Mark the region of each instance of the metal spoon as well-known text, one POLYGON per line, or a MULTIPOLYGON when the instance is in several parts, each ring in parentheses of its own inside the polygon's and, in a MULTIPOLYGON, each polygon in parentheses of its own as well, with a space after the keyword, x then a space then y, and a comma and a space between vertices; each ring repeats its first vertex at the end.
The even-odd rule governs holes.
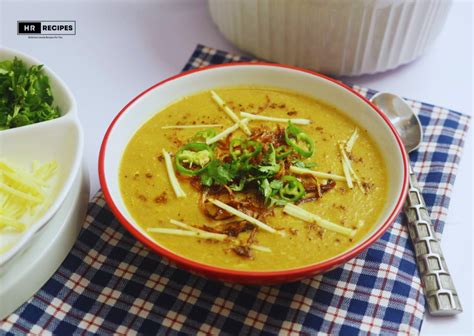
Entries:
MULTIPOLYGON (((450 316, 462 312, 462 308, 438 240, 435 236, 435 232, 414 172, 409 163, 409 189, 405 209, 408 220, 408 227, 410 236, 415 249, 416 258, 430 314, 437 316, 450 316)), ((388 93, 379 93, 372 97, 371 101, 385 113, 397 130, 408 152, 412 152, 418 148, 422 140, 422 129, 419 119, 405 100, 398 96, 388 93)))

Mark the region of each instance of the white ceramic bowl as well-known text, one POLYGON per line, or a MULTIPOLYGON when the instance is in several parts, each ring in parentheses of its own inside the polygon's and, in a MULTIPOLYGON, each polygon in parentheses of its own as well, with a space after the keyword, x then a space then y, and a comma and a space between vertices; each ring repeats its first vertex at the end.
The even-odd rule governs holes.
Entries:
POLYGON ((358 75, 384 71, 412 61, 421 55, 429 46, 440 32, 446 20, 451 4, 451 0, 257 0, 208 0, 211 17, 223 35, 241 49, 257 56, 263 59, 312 69, 324 73, 335 75, 358 75))
MULTIPOLYGON (((37 233, 44 227, 57 211, 63 202, 77 176, 82 158, 83 148, 83 134, 76 113, 76 103, 70 91, 62 80, 45 65, 44 70, 50 80, 55 105, 59 106, 62 115, 56 119, 16 128, 0 131, 0 156, 8 161, 28 168, 35 159, 41 162, 56 160, 58 164, 57 172, 52 182, 53 186, 53 192, 49 200, 51 204, 47 211, 39 218, 23 233, 18 238, 14 246, 0 257, 0 273, 7 272, 6 266, 22 253, 32 242, 37 233)), ((43 63, 23 53, 5 48, 0 48, 0 61, 17 57, 21 59, 28 65, 43 64, 43 63)))
POLYGON ((142 93, 125 106, 113 121, 104 138, 99 159, 99 178, 107 201, 113 212, 126 228, 148 247, 184 268, 209 277, 229 281, 264 284, 296 280, 328 270, 352 258, 378 239, 395 219, 405 198, 407 189, 407 166, 406 153, 399 137, 387 118, 367 100, 343 84, 309 71, 285 66, 259 63, 235 63, 190 71, 171 78, 155 85, 142 93), (336 107, 367 131, 381 149, 387 165, 389 184, 387 201, 378 221, 371 231, 354 247, 329 260, 300 268, 271 272, 252 272, 231 270, 203 264, 180 256, 156 243, 135 221, 126 207, 119 188, 119 172, 120 164, 125 148, 134 134, 142 125, 159 111, 181 98, 204 90, 237 85, 253 85, 270 86, 293 90, 326 102, 336 107))

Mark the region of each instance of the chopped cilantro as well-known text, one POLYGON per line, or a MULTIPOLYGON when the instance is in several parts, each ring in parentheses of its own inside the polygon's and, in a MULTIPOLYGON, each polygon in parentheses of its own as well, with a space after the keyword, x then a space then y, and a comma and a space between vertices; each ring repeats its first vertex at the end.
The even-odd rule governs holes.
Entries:
POLYGON ((206 186, 210 186, 213 184, 224 185, 233 180, 236 175, 236 171, 232 165, 222 162, 217 159, 214 159, 208 164, 207 168, 201 175, 201 183, 206 186))
POLYGON ((258 166, 258 171, 269 175, 273 175, 277 173, 280 169, 280 165, 276 161, 276 153, 273 145, 271 144, 270 143, 269 150, 266 154, 265 157, 263 164, 258 166))
POLYGON ((15 58, 12 60, 7 60, 0 62, 0 130, 18 127, 56 118, 60 116, 60 112, 58 107, 53 107, 53 99, 49 79, 42 69, 43 65, 37 65, 29 67, 20 59, 15 58))

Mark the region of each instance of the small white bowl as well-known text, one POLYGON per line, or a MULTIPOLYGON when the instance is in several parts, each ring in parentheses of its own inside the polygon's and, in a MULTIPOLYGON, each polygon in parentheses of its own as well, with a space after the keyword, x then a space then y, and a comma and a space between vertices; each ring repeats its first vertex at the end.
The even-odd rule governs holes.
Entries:
POLYGON ((234 63, 189 71, 159 83, 140 94, 122 109, 109 127, 102 144, 99 160, 99 176, 106 200, 114 213, 124 226, 143 243, 159 254, 166 257, 180 266, 194 272, 211 278, 242 283, 265 284, 294 281, 326 271, 351 259, 377 240, 385 232, 395 219, 403 204, 407 190, 407 161, 405 149, 397 133, 386 116, 366 99, 348 87, 327 77, 305 70, 282 65, 259 63, 234 63), (120 164, 125 148, 136 131, 148 120, 158 112, 179 99, 201 91, 237 85, 271 86, 295 91, 328 103, 338 109, 366 130, 379 147, 387 165, 388 187, 387 201, 377 223, 357 245, 330 259, 310 265, 293 269, 268 272, 262 271, 237 271, 200 263, 181 256, 157 243, 138 225, 125 206, 119 187, 119 174, 120 164))
MULTIPOLYGON (((50 199, 51 204, 46 212, 39 218, 21 235, 12 248, 0 256, 0 275, 8 270, 6 266, 24 251, 29 246, 36 235, 48 222, 58 210, 69 192, 80 167, 83 151, 83 133, 76 114, 76 103, 70 91, 62 80, 45 65, 44 70, 49 78, 54 100, 53 104, 59 106, 62 114, 59 118, 26 126, 0 131, 0 156, 8 161, 28 168, 35 159, 42 163, 47 161, 56 160, 58 164, 57 173, 54 179, 53 195, 50 199)), ((2 47, 0 51, 0 61, 17 57, 25 62, 29 66, 43 63, 23 53, 2 47)))

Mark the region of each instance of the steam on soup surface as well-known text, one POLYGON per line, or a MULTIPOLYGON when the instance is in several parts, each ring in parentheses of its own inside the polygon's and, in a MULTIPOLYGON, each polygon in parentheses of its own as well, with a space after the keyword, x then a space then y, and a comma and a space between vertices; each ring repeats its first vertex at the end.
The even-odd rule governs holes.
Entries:
POLYGON ((126 206, 136 222, 158 243, 177 254, 203 263, 227 268, 259 271, 294 268, 310 264, 336 256, 361 240, 377 221, 386 201, 387 188, 385 164, 375 144, 364 130, 334 108, 314 99, 289 91, 274 88, 245 86, 217 89, 215 93, 207 91, 183 98, 156 114, 139 129, 130 141, 123 155, 119 176, 121 192, 126 206), (171 154, 172 164, 171 175, 175 174, 184 196, 174 191, 162 149, 171 154), (293 122, 282 120, 255 120, 253 115, 289 119, 293 122), (230 108, 243 121, 237 125, 228 113, 230 108), (227 135, 218 135, 234 125, 227 135), (240 115, 241 110, 252 115, 240 115))

